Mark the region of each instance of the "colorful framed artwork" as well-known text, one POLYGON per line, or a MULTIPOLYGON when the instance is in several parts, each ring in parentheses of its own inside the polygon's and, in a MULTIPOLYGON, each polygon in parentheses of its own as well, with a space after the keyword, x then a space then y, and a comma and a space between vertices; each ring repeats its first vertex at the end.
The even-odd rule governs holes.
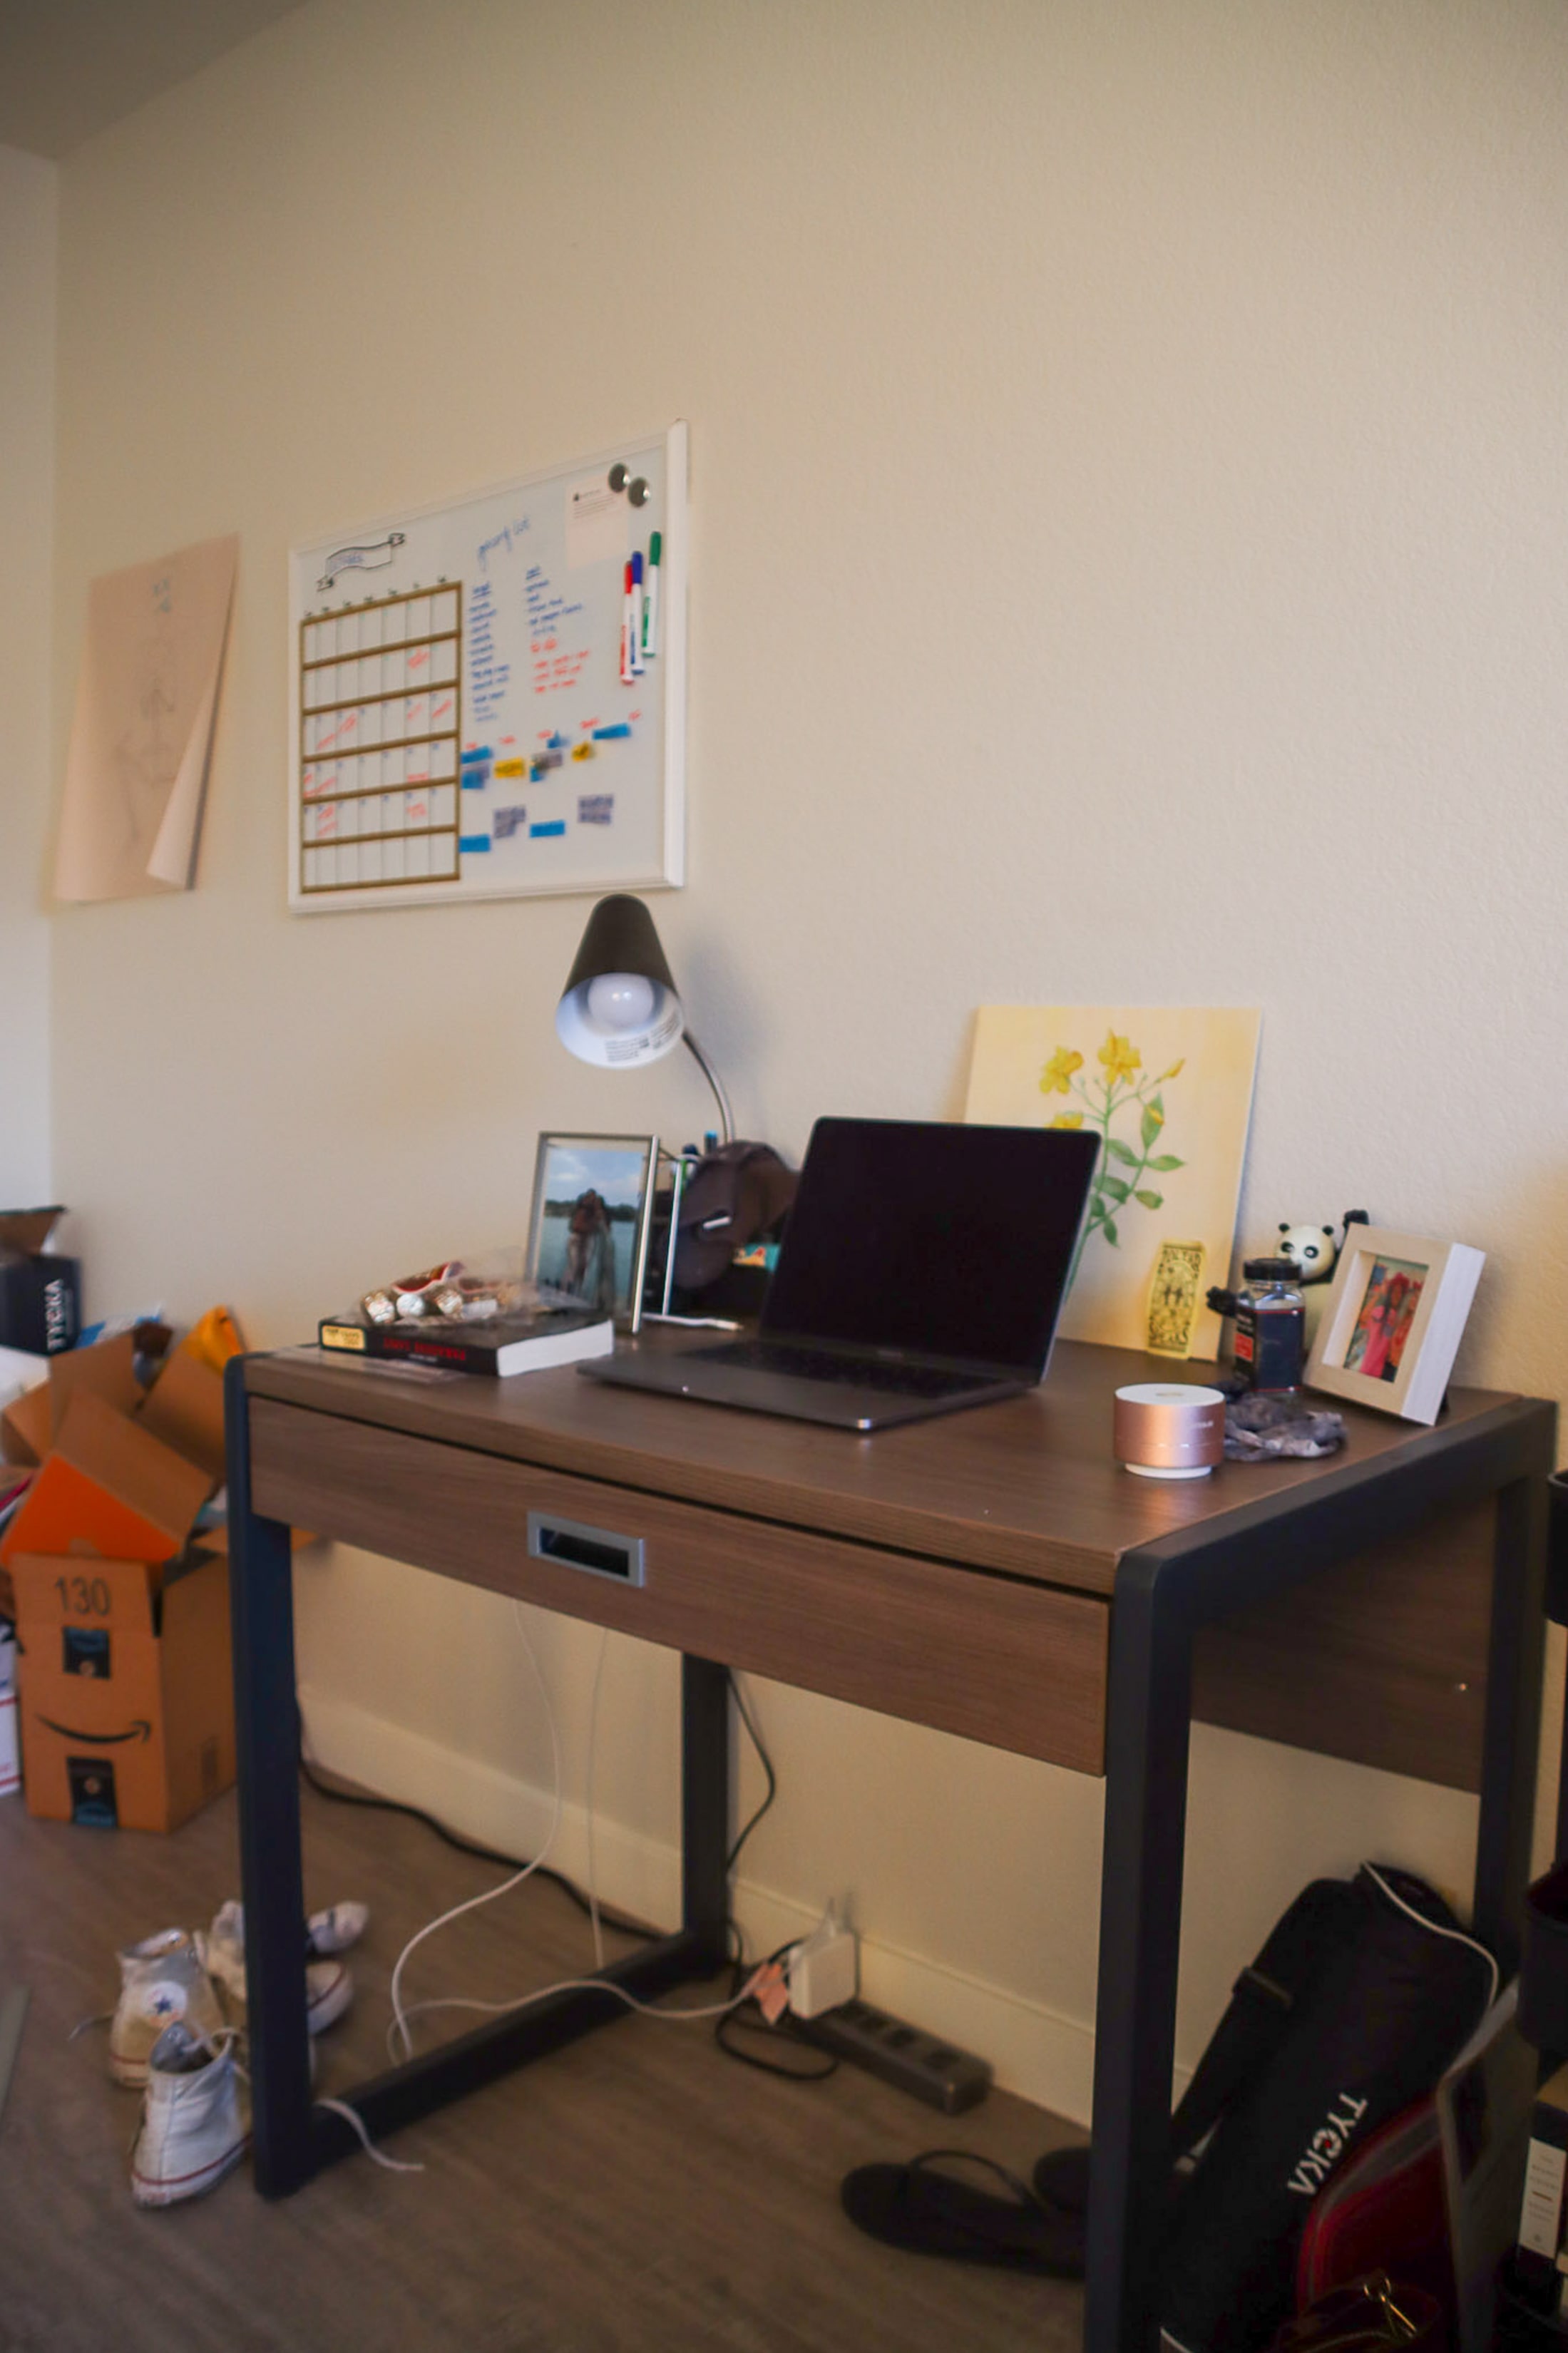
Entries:
POLYGON ((1486 1255, 1469 1247, 1368 1226, 1351 1226, 1304 1376, 1308 1386, 1430 1426, 1437 1418, 1486 1255))

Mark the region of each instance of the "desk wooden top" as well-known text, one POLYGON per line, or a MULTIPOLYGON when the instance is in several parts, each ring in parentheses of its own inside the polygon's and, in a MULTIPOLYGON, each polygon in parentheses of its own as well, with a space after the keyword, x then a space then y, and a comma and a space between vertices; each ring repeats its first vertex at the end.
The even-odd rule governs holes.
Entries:
MULTIPOLYGON (((458 1375, 437 1381, 377 1366, 326 1362, 312 1349, 249 1357, 245 1369, 249 1394, 626 1487, 1090 1592, 1110 1593, 1121 1554, 1169 1533, 1215 1520, 1259 1497, 1331 1479, 1342 1469, 1421 1446, 1432 1434, 1392 1417, 1343 1404, 1347 1445, 1326 1461, 1222 1464, 1207 1481, 1163 1483, 1127 1473, 1111 1457, 1112 1394, 1129 1382, 1212 1377, 1215 1367, 1063 1341, 1042 1386, 1023 1397, 867 1435, 594 1383, 571 1367, 497 1379, 458 1375)), ((1446 1430, 1516 1400, 1507 1393, 1455 1389, 1438 1428, 1446 1430)), ((662 1350, 695 1344, 687 1335, 658 1329, 626 1345, 662 1350)))

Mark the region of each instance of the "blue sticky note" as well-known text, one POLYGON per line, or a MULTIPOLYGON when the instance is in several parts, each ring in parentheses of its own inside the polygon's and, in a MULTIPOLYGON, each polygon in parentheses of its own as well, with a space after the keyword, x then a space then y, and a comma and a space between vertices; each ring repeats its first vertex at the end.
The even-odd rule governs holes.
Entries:
POLYGON ((534 839, 564 835, 566 828, 564 820, 552 820, 532 824, 529 829, 531 838, 534 839))
POLYGON ((490 836, 487 835, 460 836, 459 840, 459 851, 464 854, 490 851, 491 844, 490 836))
POLYGON ((599 741, 629 738, 632 733, 631 726, 624 722, 595 728, 592 731, 593 740, 599 741))

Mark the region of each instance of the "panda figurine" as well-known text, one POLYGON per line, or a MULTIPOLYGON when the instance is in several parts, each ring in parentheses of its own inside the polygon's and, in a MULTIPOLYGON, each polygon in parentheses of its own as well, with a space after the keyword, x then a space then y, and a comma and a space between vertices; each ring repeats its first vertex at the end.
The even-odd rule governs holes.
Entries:
POLYGON ((1315 1287, 1328 1285, 1333 1274, 1338 1258, 1352 1225, 1367 1223, 1366 1210, 1352 1210, 1344 1214, 1342 1237, 1337 1242, 1332 1226, 1292 1225, 1281 1220, 1279 1229, 1279 1239, 1275 1254, 1290 1261, 1297 1270, 1300 1287, 1313 1293, 1306 1299, 1306 1346, 1310 1350, 1327 1298, 1323 1291, 1315 1287))
POLYGON ((1279 1229, 1280 1239, 1274 1254, 1289 1261, 1296 1269, 1301 1287, 1330 1280, 1339 1253, 1332 1226, 1290 1225, 1281 1220, 1279 1229))

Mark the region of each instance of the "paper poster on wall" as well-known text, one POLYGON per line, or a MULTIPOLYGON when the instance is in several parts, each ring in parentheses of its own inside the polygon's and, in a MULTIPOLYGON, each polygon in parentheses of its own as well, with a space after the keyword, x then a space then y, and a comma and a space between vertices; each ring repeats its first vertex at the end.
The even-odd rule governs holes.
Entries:
MULTIPOLYGON (((1152 1289, 1163 1248, 1176 1242, 1205 1266, 1212 1282, 1227 1280, 1250 1112, 1261 1016, 1256 1009, 1226 1008, 990 1007, 978 1012, 965 1109, 967 1121, 1087 1128, 1102 1141, 1084 1230, 1058 1328, 1063 1336, 1139 1349, 1149 1345, 1152 1289)), ((1178 1354, 1217 1357, 1222 1321, 1204 1303, 1189 1319, 1178 1354)))
POLYGON ((55 873, 55 893, 61 901, 97 902, 193 888, 211 744, 237 564, 238 539, 227 535, 93 580, 89 590, 87 631, 69 742, 55 873))
POLYGON ((483 897, 646 888, 684 880, 687 427, 678 422, 668 432, 457 501, 337 532, 293 553, 289 905, 299 913, 483 897))

